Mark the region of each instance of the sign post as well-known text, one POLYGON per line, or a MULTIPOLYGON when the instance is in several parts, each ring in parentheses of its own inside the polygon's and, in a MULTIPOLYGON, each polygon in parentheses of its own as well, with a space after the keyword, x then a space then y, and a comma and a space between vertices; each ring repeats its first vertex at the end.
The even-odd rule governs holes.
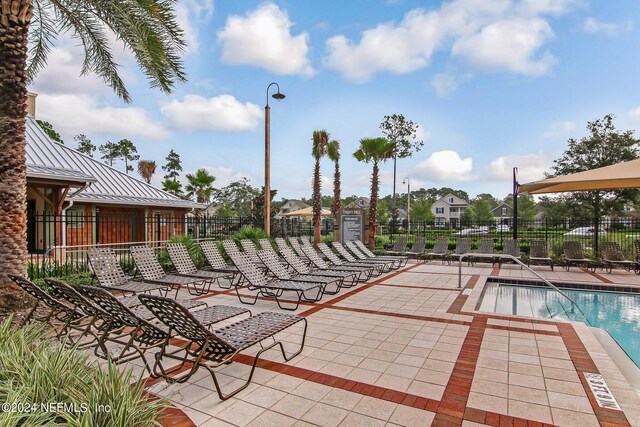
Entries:
POLYGON ((334 238, 337 236, 337 241, 344 242, 358 240, 364 242, 364 229, 365 217, 363 209, 355 208, 357 209, 341 209, 339 213, 339 229, 334 238))

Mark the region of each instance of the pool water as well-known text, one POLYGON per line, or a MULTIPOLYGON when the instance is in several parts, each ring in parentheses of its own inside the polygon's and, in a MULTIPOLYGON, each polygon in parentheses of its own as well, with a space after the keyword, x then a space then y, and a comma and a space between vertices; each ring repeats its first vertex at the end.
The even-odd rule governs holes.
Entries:
POLYGON ((531 287, 493 283, 487 283, 478 307, 479 311, 544 318, 551 318, 585 322, 592 326, 604 329, 609 333, 636 364, 640 367, 640 295, 636 294, 566 289, 561 290, 576 303, 580 309, 573 308, 568 300, 553 289, 538 287, 531 287))

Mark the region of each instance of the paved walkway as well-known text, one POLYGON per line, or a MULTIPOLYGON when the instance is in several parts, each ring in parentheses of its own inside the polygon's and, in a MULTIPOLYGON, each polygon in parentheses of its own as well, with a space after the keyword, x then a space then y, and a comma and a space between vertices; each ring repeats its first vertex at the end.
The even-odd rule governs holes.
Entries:
MULTIPOLYGON (((308 319, 309 327, 305 348, 301 354, 286 364, 277 350, 266 351, 250 387, 232 398, 221 403, 207 370, 201 370, 186 384, 170 385, 160 380, 147 380, 147 390, 157 395, 169 397, 176 406, 165 420, 165 425, 234 426, 479 426, 539 426, 547 424, 566 426, 640 426, 640 399, 589 328, 582 324, 474 312, 487 276, 529 278, 532 274, 513 265, 494 268, 487 264, 463 268, 462 289, 458 289, 457 267, 432 262, 425 264, 410 264, 405 268, 323 299, 319 304, 303 304, 296 312, 308 319), (603 409, 598 404, 586 381, 585 373, 602 375, 623 411, 603 409)), ((624 272, 594 274, 575 268, 568 272, 558 268, 553 272, 547 267, 535 267, 537 271, 552 280, 597 284, 614 283, 640 286, 640 276, 624 272)), ((220 371, 222 389, 232 387, 248 374, 253 359, 250 353, 220 371)), ((240 305, 234 292, 217 290, 203 298, 211 304, 240 305)), ((252 312, 278 311, 274 301, 259 300, 252 312)), ((300 330, 288 330, 281 338, 293 348, 300 336, 300 330)))

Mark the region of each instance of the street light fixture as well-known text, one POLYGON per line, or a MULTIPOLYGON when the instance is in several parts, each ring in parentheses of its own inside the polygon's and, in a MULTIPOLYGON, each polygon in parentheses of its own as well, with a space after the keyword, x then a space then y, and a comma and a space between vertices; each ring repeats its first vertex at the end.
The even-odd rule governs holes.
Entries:
POLYGON ((264 205, 265 209, 264 214, 264 230, 268 237, 270 234, 270 118, 269 95, 269 88, 274 85, 277 87, 277 92, 271 96, 278 101, 284 99, 285 95, 280 92, 279 86, 276 82, 272 82, 267 86, 266 93, 265 120, 265 184, 264 205))
POLYGON ((410 225, 411 227, 410 218, 410 182, 408 177, 404 177, 402 184, 407 184, 407 234, 410 234, 410 225))

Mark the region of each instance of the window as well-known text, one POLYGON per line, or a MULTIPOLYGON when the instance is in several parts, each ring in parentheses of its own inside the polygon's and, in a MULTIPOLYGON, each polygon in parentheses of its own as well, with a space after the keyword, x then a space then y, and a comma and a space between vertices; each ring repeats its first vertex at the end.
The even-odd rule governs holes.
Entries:
POLYGON ((448 201, 450 204, 454 203, 454 199, 453 197, 449 197, 448 201))
POLYGON ((501 211, 503 212, 500 214, 504 216, 507 215, 507 209, 506 207, 502 207, 501 211))
POLYGON ((436 207, 435 210, 436 212, 434 213, 439 214, 444 214, 444 207, 436 207))
POLYGON ((67 228, 84 228, 85 214, 85 209, 81 205, 76 208, 71 208, 66 211, 66 216, 65 220, 67 228))

